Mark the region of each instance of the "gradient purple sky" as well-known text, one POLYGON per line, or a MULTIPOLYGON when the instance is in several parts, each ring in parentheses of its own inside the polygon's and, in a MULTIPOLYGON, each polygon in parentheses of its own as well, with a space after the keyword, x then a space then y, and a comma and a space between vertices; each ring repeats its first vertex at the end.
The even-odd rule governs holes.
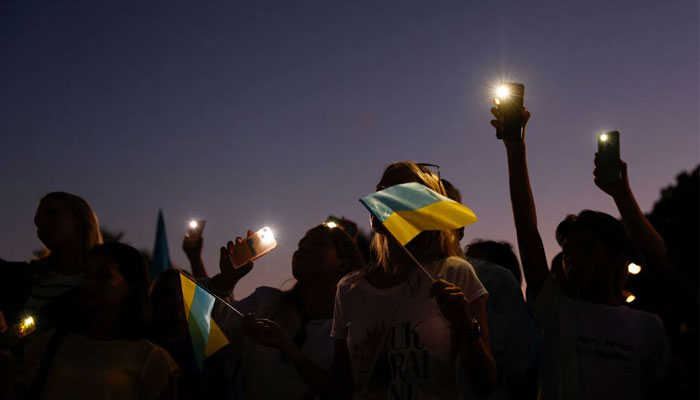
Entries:
POLYGON ((515 241, 508 192, 504 149, 489 125, 490 87, 504 77, 526 83, 526 105, 532 113, 528 133, 530 173, 549 259, 559 250, 552 235, 560 218, 586 207, 617 214, 612 201, 592 184, 592 163, 597 131, 619 129, 623 158, 629 163, 631 183, 643 210, 650 210, 662 187, 673 182, 676 174, 692 168, 700 159, 699 88, 699 10, 698 1, 585 1, 309 1, 103 2, 5 1, 0 6, 0 153, 1 205, 0 258, 26 260, 39 245, 32 221, 38 199, 46 192, 62 189, 82 196, 91 204, 105 227, 126 232, 124 240, 140 248, 152 247, 158 209, 164 210, 173 262, 187 265, 179 245, 189 217, 206 218, 204 259, 210 273, 218 271, 218 247, 248 229, 269 225, 278 231, 279 248, 259 261, 251 274, 240 283, 239 297, 262 285, 278 287, 291 275, 291 255, 304 232, 331 214, 348 216, 368 230, 368 217, 358 198, 372 191, 386 163, 406 159, 440 164, 443 177, 453 181, 481 221, 467 229, 465 243, 475 237, 515 241))

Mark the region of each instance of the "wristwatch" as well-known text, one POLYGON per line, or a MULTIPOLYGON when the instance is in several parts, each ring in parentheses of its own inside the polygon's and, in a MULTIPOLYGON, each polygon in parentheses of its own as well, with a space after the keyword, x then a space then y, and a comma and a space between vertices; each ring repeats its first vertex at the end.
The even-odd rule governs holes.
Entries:
POLYGON ((476 341, 481 337, 482 333, 481 327, 478 321, 474 318, 472 318, 471 323, 471 327, 459 329, 456 333, 459 338, 466 339, 472 341, 476 341))

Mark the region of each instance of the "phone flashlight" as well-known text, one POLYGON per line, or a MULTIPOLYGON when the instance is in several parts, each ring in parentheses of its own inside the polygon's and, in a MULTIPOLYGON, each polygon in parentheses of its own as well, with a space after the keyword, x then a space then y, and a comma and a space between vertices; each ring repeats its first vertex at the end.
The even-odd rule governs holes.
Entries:
POLYGON ((503 100, 507 99, 510 94, 510 88, 506 85, 500 85, 496 88, 495 92, 496 96, 496 100, 500 103, 501 100, 503 100))
POLYGON ((599 138, 601 142, 606 142, 608 139, 608 135, 605 133, 601 134, 600 134, 599 138))
POLYGON ((191 220, 189 223, 189 227, 192 229, 196 229, 198 226, 198 222, 195 220, 191 220))
POLYGON ((20 338, 24 337, 35 331, 36 327, 35 320, 32 315, 24 317, 16 326, 17 337, 20 338))
POLYGON ((640 265, 634 263, 630 263, 628 266, 628 272, 631 274, 636 275, 640 273, 642 268, 641 267, 640 265))
POLYGON ((338 224, 336 222, 332 221, 327 221, 325 224, 328 228, 333 229, 338 227, 338 224))

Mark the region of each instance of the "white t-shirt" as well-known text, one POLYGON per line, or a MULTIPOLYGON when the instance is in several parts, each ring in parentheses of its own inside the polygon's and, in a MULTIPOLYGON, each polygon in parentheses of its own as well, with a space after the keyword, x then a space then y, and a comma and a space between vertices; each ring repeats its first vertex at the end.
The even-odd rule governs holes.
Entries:
POLYGON ((653 385, 654 381, 662 378, 670 357, 670 347, 664 326, 658 315, 621 306, 613 306, 594 304, 574 300, 565 295, 558 283, 550 275, 534 305, 535 314, 543 329, 544 337, 542 360, 540 367, 540 395, 542 399, 600 400, 609 398, 618 400, 641 399, 644 385, 653 385))
MULTIPOLYGON (((453 340, 450 323, 444 318, 435 299, 428 296, 432 282, 419 270, 412 272, 407 281, 394 287, 383 289, 375 288, 359 272, 349 275, 339 282, 336 298, 332 337, 346 340, 354 377, 355 397, 374 399, 455 399, 460 397, 457 382, 458 344, 453 340)), ((444 279, 460 287, 470 302, 488 294, 468 262, 461 258, 451 257, 424 266, 434 277, 444 279)))
MULTIPOLYGON (((176 382, 178 367, 166 350, 146 340, 108 340, 102 341, 89 339, 82 335, 72 333, 67 335, 57 350, 52 361, 42 398, 51 399, 96 399, 126 400, 138 399, 147 400, 159 398, 170 381, 176 382)), ((30 343, 25 350, 25 355, 30 371, 36 371, 52 335, 54 331, 49 331, 30 343)))
MULTIPOLYGON (((280 350, 254 343, 250 338, 243 336, 240 326, 240 318, 228 308, 217 308, 214 317, 227 334, 240 356, 240 364, 234 377, 237 394, 246 399, 301 399, 310 393, 308 387, 290 361, 284 358, 280 350)), ((231 304, 243 313, 255 312, 257 318, 264 318, 274 320, 292 336, 300 332, 302 321, 295 307, 289 303, 290 299, 284 304, 285 293, 278 289, 267 287, 259 287, 248 297, 239 301, 232 301, 231 304)), ((308 320, 305 327, 306 339, 299 350, 325 370, 330 369, 333 359, 334 340, 330 336, 332 318, 308 320)))

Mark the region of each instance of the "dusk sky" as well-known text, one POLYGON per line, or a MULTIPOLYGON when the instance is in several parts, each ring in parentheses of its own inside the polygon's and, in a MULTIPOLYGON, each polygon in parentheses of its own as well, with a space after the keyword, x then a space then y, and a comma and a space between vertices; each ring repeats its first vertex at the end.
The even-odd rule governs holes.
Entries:
POLYGON ((550 259, 559 251, 552 232, 566 214, 590 208, 618 215, 612 200, 593 185, 592 171, 598 131, 620 130, 622 158, 628 162, 631 185, 643 210, 650 210, 661 188, 672 183, 679 172, 692 169, 700 160, 699 86, 699 1, 347 1, 3 1, 0 7, 0 203, 0 259, 27 260, 40 245, 32 219, 40 197, 49 191, 64 190, 85 197, 108 229, 125 232, 124 240, 139 248, 152 248, 158 210, 163 209, 173 263, 190 268, 180 247, 190 217, 206 219, 204 259, 210 275, 218 272, 218 247, 246 231, 269 225, 278 233, 279 248, 259 261, 235 292, 239 298, 261 285, 280 287, 291 275, 291 256, 304 232, 331 214, 348 216, 368 231, 368 214, 357 200, 373 190, 383 169, 390 161, 411 160, 440 164, 442 176, 454 182, 481 221, 467 228, 465 240, 485 238, 515 242, 504 150, 489 123, 493 85, 504 78, 526 84, 525 104, 533 114, 528 127, 528 155, 541 232, 550 259))

